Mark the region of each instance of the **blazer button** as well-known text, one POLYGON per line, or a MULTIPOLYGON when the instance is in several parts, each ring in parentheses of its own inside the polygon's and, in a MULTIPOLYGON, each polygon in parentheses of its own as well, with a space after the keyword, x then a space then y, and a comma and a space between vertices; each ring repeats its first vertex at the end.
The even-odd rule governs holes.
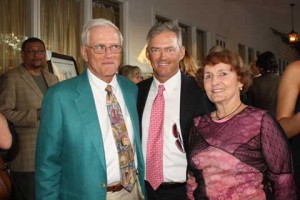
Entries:
POLYGON ((102 188, 106 188, 108 186, 104 183, 102 183, 102 188))

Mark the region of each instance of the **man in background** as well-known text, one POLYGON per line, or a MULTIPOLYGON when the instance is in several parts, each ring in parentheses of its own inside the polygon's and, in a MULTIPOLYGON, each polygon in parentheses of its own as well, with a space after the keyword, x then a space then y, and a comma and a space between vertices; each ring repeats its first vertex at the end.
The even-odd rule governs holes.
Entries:
POLYGON ((39 128, 40 116, 40 110, 43 97, 47 89, 58 82, 58 80, 56 76, 43 69, 43 67, 46 61, 46 51, 44 42, 37 38, 29 38, 22 43, 21 55, 23 62, 20 66, 5 73, 1 76, 0 93, 0 112, 9 120, 14 123, 17 134, 19 151, 14 160, 10 162, 11 177, 12 183, 12 199, 32 200, 35 199, 35 185, 34 181, 35 165, 35 153, 37 134, 39 128))
POLYGON ((247 100, 249 105, 259 108, 267 110, 275 117, 276 115, 277 99, 279 80, 280 82, 280 76, 277 75, 278 68, 278 64, 276 56, 272 52, 268 51, 258 56, 256 61, 256 65, 259 69, 261 75, 256 78, 254 78, 253 83, 247 92, 247 100))

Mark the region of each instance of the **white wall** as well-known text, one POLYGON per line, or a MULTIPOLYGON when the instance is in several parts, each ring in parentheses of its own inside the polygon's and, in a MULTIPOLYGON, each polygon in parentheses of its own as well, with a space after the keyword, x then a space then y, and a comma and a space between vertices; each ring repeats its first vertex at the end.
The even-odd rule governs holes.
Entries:
MULTIPOLYGON (((288 62, 295 60, 296 58, 300 59, 299 55, 287 45, 281 42, 280 38, 271 32, 270 27, 272 27, 279 31, 288 33, 291 29, 291 14, 288 2, 285 8, 277 8, 275 4, 276 0, 264 0, 262 5, 255 4, 254 1, 243 0, 123 0, 123 2, 128 2, 128 27, 127 31, 128 47, 128 55, 127 64, 131 64, 140 66, 144 72, 151 72, 151 67, 146 64, 140 63, 137 58, 145 44, 145 38, 148 31, 154 22, 155 13, 172 19, 176 19, 180 22, 193 26, 205 31, 209 32, 210 39, 208 49, 214 44, 216 34, 227 39, 227 48, 237 52, 239 43, 256 50, 262 52, 269 50, 275 53, 277 57, 288 62)), ((298 14, 294 10, 294 21, 296 21, 298 14)), ((298 24, 294 23, 295 30, 298 30, 298 24)))

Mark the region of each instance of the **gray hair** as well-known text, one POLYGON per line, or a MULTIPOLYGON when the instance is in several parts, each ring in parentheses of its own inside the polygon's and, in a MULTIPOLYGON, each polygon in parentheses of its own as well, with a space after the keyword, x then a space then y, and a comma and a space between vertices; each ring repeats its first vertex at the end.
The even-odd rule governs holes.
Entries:
POLYGON ((147 35, 146 40, 147 44, 149 44, 150 39, 151 39, 158 34, 164 32, 173 32, 175 33, 177 37, 178 44, 181 48, 182 44, 182 37, 181 28, 176 24, 172 22, 166 22, 164 23, 156 23, 149 31, 147 35))
POLYGON ((123 42, 123 37, 117 26, 110 21, 102 18, 97 18, 99 19, 92 19, 86 22, 83 28, 82 34, 81 35, 81 39, 82 45, 89 45, 89 39, 90 29, 94 28, 95 27, 101 27, 106 26, 114 28, 118 32, 121 44, 122 46, 123 42))

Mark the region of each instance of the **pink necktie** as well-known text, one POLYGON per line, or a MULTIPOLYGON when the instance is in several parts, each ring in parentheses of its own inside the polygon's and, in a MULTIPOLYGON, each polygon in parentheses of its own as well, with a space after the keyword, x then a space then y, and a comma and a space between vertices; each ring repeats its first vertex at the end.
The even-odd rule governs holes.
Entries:
POLYGON ((163 181, 163 148, 164 116, 164 111, 165 103, 163 93, 164 89, 165 89, 163 85, 159 85, 158 93, 153 103, 151 113, 149 130, 148 137, 147 150, 146 165, 146 169, 147 181, 150 183, 155 191, 163 181))

